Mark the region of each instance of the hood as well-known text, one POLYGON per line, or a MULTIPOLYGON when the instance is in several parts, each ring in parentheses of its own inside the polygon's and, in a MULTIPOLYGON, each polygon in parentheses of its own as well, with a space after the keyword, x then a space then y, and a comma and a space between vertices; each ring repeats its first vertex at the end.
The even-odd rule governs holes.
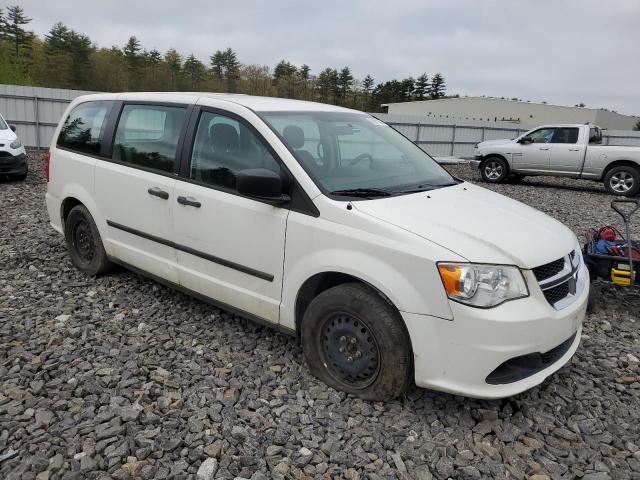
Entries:
POLYGON ((455 186, 446 187, 431 191, 388 198, 353 202, 354 207, 360 211, 420 236, 443 247, 472 262, 480 263, 513 264, 526 269, 530 269, 558 259, 567 254, 577 246, 577 240, 573 232, 561 223, 545 214, 522 203, 480 187, 465 182, 455 186))
POLYGON ((17 135, 9 128, 1 130, 0 131, 0 140, 5 141, 9 141, 9 143, 16 139, 17 135))
POLYGON ((498 139, 494 140, 489 140, 478 143, 478 147, 483 147, 487 146, 498 145, 512 142, 514 140, 512 139, 498 139))

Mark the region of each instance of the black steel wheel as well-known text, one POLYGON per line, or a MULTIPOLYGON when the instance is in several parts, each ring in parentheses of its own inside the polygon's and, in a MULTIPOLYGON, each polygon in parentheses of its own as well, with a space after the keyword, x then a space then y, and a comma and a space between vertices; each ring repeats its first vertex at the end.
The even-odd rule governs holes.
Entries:
POLYGON ((403 394, 413 381, 413 356, 410 338, 403 321, 397 310, 371 288, 359 283, 346 283, 328 289, 316 296, 305 311, 299 328, 305 357, 311 373, 333 388, 353 394, 365 399, 378 401, 393 399, 403 394))
POLYGON ((332 316, 325 320, 320 337, 321 351, 330 374, 340 382, 358 388, 365 388, 374 381, 378 372, 380 363, 380 355, 379 348, 375 339, 369 328, 363 320, 354 318, 347 313, 332 316))
POLYGON ((91 215, 84 205, 77 205, 71 209, 64 224, 65 230, 65 238, 72 262, 80 270, 89 275, 94 276, 99 275, 108 271, 112 268, 112 264, 108 259, 101 240, 99 232, 91 215))

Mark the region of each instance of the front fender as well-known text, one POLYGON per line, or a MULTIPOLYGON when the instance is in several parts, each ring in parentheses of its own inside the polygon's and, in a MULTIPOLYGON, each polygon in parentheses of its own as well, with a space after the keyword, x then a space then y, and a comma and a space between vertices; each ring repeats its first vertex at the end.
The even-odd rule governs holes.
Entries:
POLYGON ((284 276, 280 323, 284 326, 295 330, 295 307, 298 293, 307 280, 318 274, 332 272, 345 274, 356 278, 372 286, 389 299, 398 310, 406 312, 425 314, 447 319, 453 318, 435 263, 407 255, 404 259, 401 255, 376 255, 369 251, 344 248, 330 248, 309 253, 300 257, 293 263, 287 263, 284 276))

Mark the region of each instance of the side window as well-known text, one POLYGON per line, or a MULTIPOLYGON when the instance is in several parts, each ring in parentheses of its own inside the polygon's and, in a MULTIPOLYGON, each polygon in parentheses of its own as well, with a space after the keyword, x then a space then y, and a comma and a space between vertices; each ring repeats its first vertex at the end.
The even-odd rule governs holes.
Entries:
POLYGON ((112 101, 98 101, 96 102, 89 102, 80 104, 72 110, 62 126, 57 142, 58 146, 81 152, 96 154, 100 153, 101 145, 101 136, 105 121, 113 105, 112 101))
POLYGON ((113 159, 128 164, 162 172, 175 172, 176 151, 186 114, 186 108, 182 107, 147 105, 125 105, 121 113, 116 132, 113 150, 113 159))
POLYGON ((200 117, 193 149, 190 167, 190 178, 210 185, 224 187, 235 191, 237 173, 243 169, 265 168, 280 174, 280 166, 262 142, 247 126, 235 119, 217 113, 203 112, 200 117))
POLYGON ((552 139, 554 132, 554 128, 543 128, 535 131, 526 136, 531 139, 532 143, 550 143, 552 139))
POLYGON ((578 140, 579 128, 556 128, 553 136, 552 143, 575 144, 578 140))
POLYGON ((602 132, 600 128, 595 127, 591 127, 590 129, 589 136, 589 143, 592 144, 601 144, 602 142, 602 132))

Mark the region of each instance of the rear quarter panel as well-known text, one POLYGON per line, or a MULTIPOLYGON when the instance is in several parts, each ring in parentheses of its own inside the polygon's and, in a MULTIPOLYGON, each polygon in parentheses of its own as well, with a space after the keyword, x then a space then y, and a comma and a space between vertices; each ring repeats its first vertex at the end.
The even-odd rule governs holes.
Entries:
POLYGON ((640 168, 640 147, 626 146, 612 146, 595 145, 588 146, 585 159, 582 176, 588 178, 601 179, 607 166, 616 161, 630 161, 636 163, 640 168))

